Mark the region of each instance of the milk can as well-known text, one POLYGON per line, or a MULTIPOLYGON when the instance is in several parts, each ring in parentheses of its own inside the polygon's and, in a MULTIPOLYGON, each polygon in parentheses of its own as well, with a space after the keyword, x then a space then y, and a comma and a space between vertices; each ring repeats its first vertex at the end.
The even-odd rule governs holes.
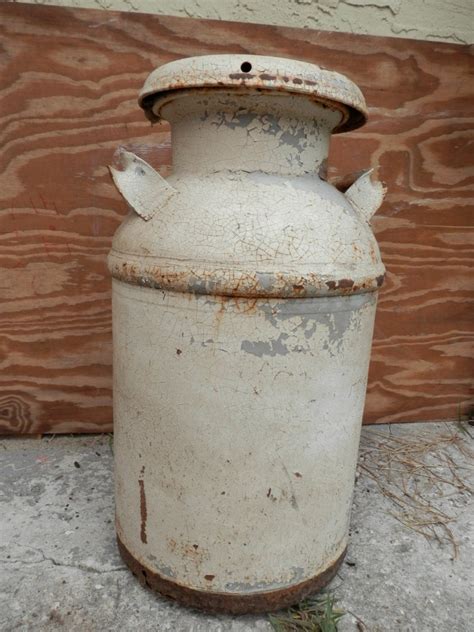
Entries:
POLYGON ((325 180, 330 134, 350 131, 366 122, 366 106, 359 88, 344 76, 301 61, 248 55, 219 55, 180 59, 156 69, 147 79, 138 101, 151 122, 169 121, 172 134, 173 173, 165 180, 141 158, 122 150, 111 175, 132 210, 115 235, 108 262, 113 281, 114 395, 114 445, 116 488, 116 527, 121 555, 142 583, 186 605, 230 613, 273 611, 295 602, 325 585, 334 575, 345 554, 378 288, 384 279, 384 269, 369 220, 383 200, 384 190, 368 171, 343 194, 325 180))

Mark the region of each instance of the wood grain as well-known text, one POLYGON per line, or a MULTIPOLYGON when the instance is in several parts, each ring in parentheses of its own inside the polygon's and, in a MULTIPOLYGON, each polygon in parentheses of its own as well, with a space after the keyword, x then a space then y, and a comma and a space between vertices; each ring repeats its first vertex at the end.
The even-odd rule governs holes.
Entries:
POLYGON ((456 45, 243 24, 16 4, 0 5, 2 87, 0 113, 2 151, 0 169, 0 303, 0 431, 9 433, 102 432, 112 429, 110 279, 105 265, 111 239, 126 210, 105 168, 119 144, 144 157, 166 175, 170 168, 170 141, 166 126, 150 128, 136 104, 136 95, 150 69, 165 62, 187 55, 232 52, 297 57, 347 74, 361 87, 370 106, 370 122, 359 131, 333 139, 329 177, 337 178, 377 162, 390 194, 373 222, 389 274, 379 300, 365 422, 454 419, 472 405, 473 345, 472 239, 474 172, 472 157, 474 105, 470 48, 456 45))

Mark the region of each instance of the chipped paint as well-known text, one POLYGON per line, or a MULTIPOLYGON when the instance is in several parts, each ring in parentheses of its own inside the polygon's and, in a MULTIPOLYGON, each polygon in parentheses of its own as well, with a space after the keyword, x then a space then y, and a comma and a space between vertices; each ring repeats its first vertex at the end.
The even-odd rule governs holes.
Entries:
POLYGON ((151 562, 152 566, 164 577, 173 579, 177 576, 173 569, 169 566, 160 562, 155 555, 149 554, 147 557, 148 561, 151 562))
POLYGON ((325 181, 331 132, 358 125, 365 115, 363 100, 350 80, 307 64, 267 58, 225 56, 175 62, 153 74, 145 89, 142 104, 150 116, 170 120, 173 140, 173 172, 165 182, 148 164, 130 154, 122 154, 122 168, 111 172, 123 195, 133 209, 115 235, 108 263, 113 279, 114 407, 117 527, 123 557, 145 585, 199 607, 236 612, 271 610, 293 602, 326 582, 340 562, 347 542, 351 499, 378 289, 384 279, 384 267, 368 219, 382 199, 382 189, 365 174, 344 194, 325 181), (287 534, 283 552, 280 533, 287 534))
POLYGON ((298 583, 304 579, 304 568, 291 567, 288 577, 285 581, 278 581, 240 582, 229 582, 225 585, 225 589, 232 593, 242 593, 246 594, 263 591, 270 591, 283 588, 290 584, 298 583))
POLYGON ((123 559, 140 582, 144 585, 182 603, 187 606, 215 613, 224 613, 237 615, 249 613, 255 614, 275 611, 289 606, 300 601, 309 595, 318 591, 334 577, 346 554, 346 548, 316 576, 310 579, 277 588, 264 590, 258 589, 243 591, 246 582, 235 582, 235 591, 228 590, 224 592, 210 591, 209 584, 216 576, 212 574, 205 575, 206 590, 201 590, 172 581, 150 568, 134 557, 119 536, 117 540, 120 553, 123 559))
POLYGON ((252 341, 246 340, 242 341, 241 346, 242 351, 261 357, 266 356, 274 357, 279 354, 283 356, 288 354, 289 350, 284 341, 288 338, 288 334, 281 333, 278 339, 267 341, 252 341))
POLYGON ((308 273, 304 275, 278 272, 258 273, 247 273, 230 269, 208 270, 204 269, 180 270, 173 267, 167 262, 163 267, 151 264, 147 259, 143 260, 128 255, 125 261, 122 253, 111 251, 108 260, 109 269, 113 277, 123 282, 149 288, 196 294, 250 298, 305 298, 359 294, 377 291, 383 282, 384 276, 384 266, 378 263, 370 276, 345 279, 326 280, 330 274, 308 273))
POLYGON ((230 90, 243 87, 253 89, 273 91, 283 91, 310 97, 314 101, 319 101, 338 109, 344 115, 335 132, 347 131, 360 126, 366 121, 367 110, 364 98, 358 87, 345 76, 335 72, 328 71, 313 64, 287 59, 249 55, 244 58, 239 55, 205 55, 177 60, 160 67, 150 74, 140 94, 139 103, 153 123, 161 118, 160 110, 161 104, 158 100, 166 100, 173 92, 188 89, 218 88, 230 90), (249 62, 252 68, 253 73, 239 72, 242 62, 249 62), (229 72, 229 68, 235 68, 236 72, 229 72))

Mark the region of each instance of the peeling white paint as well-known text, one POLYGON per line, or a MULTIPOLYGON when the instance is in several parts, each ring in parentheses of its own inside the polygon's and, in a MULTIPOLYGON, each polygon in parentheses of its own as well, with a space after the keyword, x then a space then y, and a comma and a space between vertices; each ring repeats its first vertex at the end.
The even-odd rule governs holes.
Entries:
POLYGON ((269 588, 286 587, 314 576, 337 557, 346 546, 359 436, 376 302, 374 293, 342 298, 283 301, 259 301, 252 310, 242 313, 239 301, 152 291, 114 281, 114 340, 121 348, 114 354, 114 408, 115 412, 116 506, 120 538, 138 559, 150 559, 147 566, 159 572, 167 568, 167 575, 195 589, 243 594, 269 588), (137 484, 142 464, 147 462, 147 545, 140 540, 140 501, 137 484), (303 320, 316 312, 320 315, 310 339, 303 320), (289 352, 267 352, 279 338, 289 352), (242 346, 251 334, 259 346, 242 351, 242 346), (206 553, 205 557, 193 557, 193 544, 206 553), (299 353, 293 350, 298 344, 309 352, 299 353), (343 311, 338 315, 331 312, 338 304, 343 311), (215 575, 211 586, 204 576, 215 575), (275 325, 270 322, 267 315, 273 313, 275 325))
POLYGON ((382 199, 382 189, 365 174, 345 196, 323 180, 331 132, 342 124, 358 126, 364 120, 347 103, 355 95, 362 112, 366 110, 362 95, 349 80, 326 71, 323 89, 309 79, 321 69, 285 59, 246 57, 255 69, 265 69, 265 81, 284 82, 277 90, 258 93, 253 85, 237 85, 231 76, 242 61, 237 54, 180 61, 182 88, 171 91, 167 81, 176 81, 169 67, 153 73, 153 102, 146 107, 172 124, 173 172, 166 183, 146 163, 129 153, 121 154, 122 170, 112 172, 121 192, 138 214, 131 212, 115 235, 108 263, 113 276, 114 400, 117 529, 121 542, 140 564, 194 590, 243 597, 291 587, 321 574, 341 556, 347 544, 350 510, 377 295, 384 269, 368 220, 382 199), (217 80, 211 89, 189 89, 199 84, 199 69, 206 66, 205 81, 217 80))

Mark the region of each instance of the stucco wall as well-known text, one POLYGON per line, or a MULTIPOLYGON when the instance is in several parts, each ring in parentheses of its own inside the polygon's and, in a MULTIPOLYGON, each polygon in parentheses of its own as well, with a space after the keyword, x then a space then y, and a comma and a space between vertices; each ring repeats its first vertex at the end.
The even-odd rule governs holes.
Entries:
POLYGON ((37 3, 127 11, 135 11, 158 14, 248 22, 327 30, 402 37, 459 43, 474 43, 474 0, 33 0, 37 3))

